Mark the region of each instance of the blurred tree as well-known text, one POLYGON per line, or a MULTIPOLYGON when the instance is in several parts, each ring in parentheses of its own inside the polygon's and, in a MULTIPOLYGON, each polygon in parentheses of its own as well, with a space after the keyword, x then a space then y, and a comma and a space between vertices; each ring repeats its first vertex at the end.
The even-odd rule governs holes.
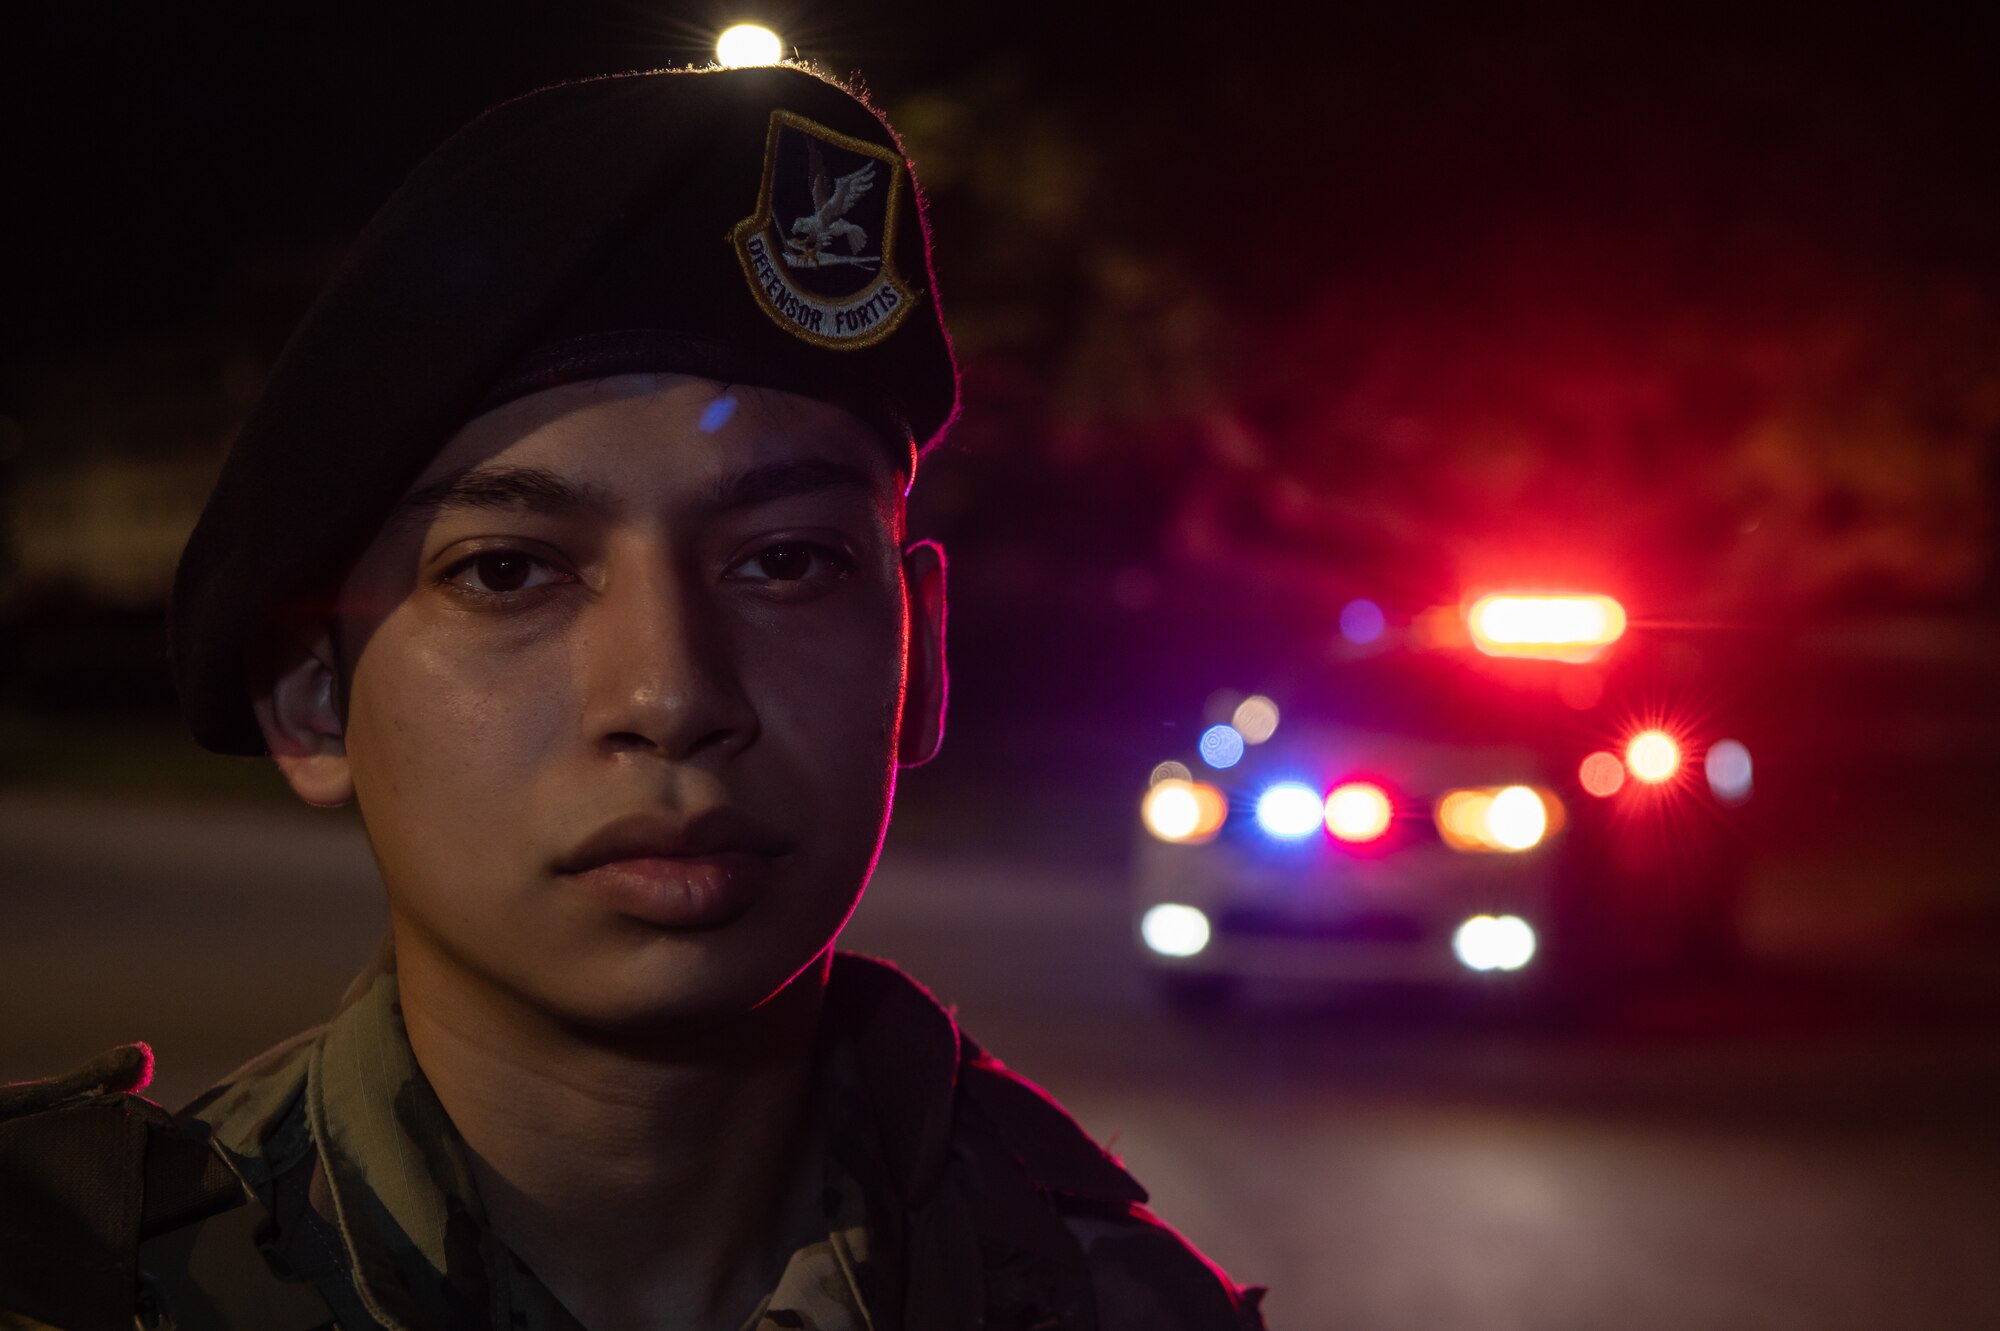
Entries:
POLYGON ((1813 25, 1576 11, 1536 19, 1461 13, 1431 24, 1369 6, 1309 21, 1291 40, 1224 49, 1173 27, 1149 29, 1127 60, 1151 92, 1117 80, 1057 81, 1021 53, 891 106, 938 206, 942 277, 966 362, 968 417, 954 449, 977 464, 980 494, 1016 499, 970 520, 1005 523, 1023 511, 1097 559, 1100 602, 1130 564, 1179 569, 1220 596, 1345 597, 1358 586, 1431 599, 1478 580, 1606 581, 1677 615, 1804 610, 1831 602, 1958 599, 1993 568, 2000 287, 1979 221, 2000 180, 1963 154, 1976 137, 1977 69, 1950 30, 1840 10, 1813 25))
POLYGON ((2000 322, 1991 303, 1967 284, 1885 282, 1820 255, 1731 264, 1728 277, 1691 287, 1633 260, 1622 282, 1597 274, 1584 289, 1540 254, 1488 256, 1445 292, 1386 279, 1369 289, 1351 284, 1268 334, 1228 416, 1210 426, 1205 460, 1184 481, 1172 534, 1182 560, 1232 576, 1248 568, 1308 588, 1335 561, 1393 591, 1400 580, 1447 591, 1504 581, 1603 585, 1680 614, 1801 611, 1841 600, 1948 602, 1974 591, 1992 554, 1992 496, 1982 481, 2000 437, 2000 322))

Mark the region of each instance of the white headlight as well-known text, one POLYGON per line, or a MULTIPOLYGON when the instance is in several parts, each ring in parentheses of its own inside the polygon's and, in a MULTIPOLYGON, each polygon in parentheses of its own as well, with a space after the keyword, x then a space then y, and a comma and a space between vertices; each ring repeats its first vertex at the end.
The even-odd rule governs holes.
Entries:
POLYGON ((1485 832, 1492 843, 1506 850, 1519 851, 1531 848, 1542 840, 1548 828, 1548 813, 1540 797, 1531 788, 1516 785, 1505 788, 1495 794, 1484 815, 1485 832))
POLYGON ((1140 930, 1142 939, 1150 950, 1163 956, 1181 958, 1194 956, 1205 949, 1211 938, 1210 924, 1204 913, 1194 907, 1172 903, 1152 905, 1142 916, 1140 930))
POLYGON ((1453 950, 1462 964, 1476 971, 1517 970, 1527 965, 1536 951, 1537 941, 1533 929, 1521 917, 1510 915, 1500 916, 1480 915, 1462 922, 1453 936, 1453 950))

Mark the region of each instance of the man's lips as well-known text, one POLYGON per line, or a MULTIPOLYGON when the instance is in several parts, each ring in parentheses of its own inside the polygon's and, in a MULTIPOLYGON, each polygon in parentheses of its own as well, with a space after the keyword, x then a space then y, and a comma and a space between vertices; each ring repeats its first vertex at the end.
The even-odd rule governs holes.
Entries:
POLYGON ((615 819, 594 832, 554 865, 558 873, 579 873, 616 861, 652 858, 693 859, 717 855, 742 854, 775 858, 796 848, 789 839, 724 805, 688 818, 666 810, 644 812, 615 819))
POLYGON ((746 912, 770 875, 774 860, 795 848, 786 838, 728 809, 719 807, 688 820, 664 811, 634 815, 608 823, 555 865, 555 869, 620 914, 668 928, 706 928, 728 923, 746 912))

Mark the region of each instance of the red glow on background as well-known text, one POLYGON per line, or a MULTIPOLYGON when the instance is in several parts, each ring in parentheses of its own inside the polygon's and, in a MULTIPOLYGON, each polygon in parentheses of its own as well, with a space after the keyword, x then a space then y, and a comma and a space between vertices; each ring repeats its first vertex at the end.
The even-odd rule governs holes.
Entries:
POLYGON ((1595 668, 1579 667, 1562 675, 1557 685, 1558 696, 1568 706, 1577 711, 1587 711, 1597 706, 1602 699, 1604 691, 1604 681, 1602 673, 1595 668))

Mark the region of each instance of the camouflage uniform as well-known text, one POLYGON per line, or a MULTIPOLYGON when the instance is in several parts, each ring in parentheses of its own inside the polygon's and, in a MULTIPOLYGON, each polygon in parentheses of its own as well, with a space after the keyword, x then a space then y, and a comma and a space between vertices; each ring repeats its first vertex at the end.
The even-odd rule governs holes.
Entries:
MULTIPOLYGON (((403 1030, 394 966, 379 963, 358 979, 332 1022, 269 1051, 174 1117, 127 1092, 101 1069, 77 1083, 10 1088, 0 1147, 0 1326, 121 1327, 139 1326, 194 1328, 581 1331, 576 1320, 486 1226, 460 1139, 418 1067, 403 1030), (64 1137, 78 1149, 37 1150, 64 1137)), ((974 1045, 923 990, 887 964, 844 954, 837 958, 816 1054, 816 1123, 826 1236, 797 1249, 743 1331, 1218 1330, 1261 1327, 1257 1290, 1241 1290, 1144 1209, 1145 1192, 1052 1102, 974 1045)))

